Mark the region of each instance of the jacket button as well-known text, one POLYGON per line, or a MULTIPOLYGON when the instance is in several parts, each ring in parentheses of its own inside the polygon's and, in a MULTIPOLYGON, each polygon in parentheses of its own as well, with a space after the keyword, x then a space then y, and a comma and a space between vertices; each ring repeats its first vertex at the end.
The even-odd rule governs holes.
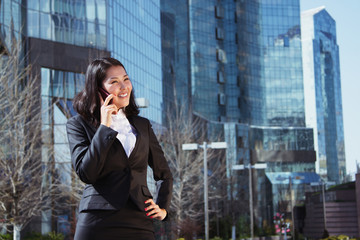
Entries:
POLYGON ((113 138, 114 137, 110 135, 108 136, 107 137, 108 140, 112 140, 113 138))

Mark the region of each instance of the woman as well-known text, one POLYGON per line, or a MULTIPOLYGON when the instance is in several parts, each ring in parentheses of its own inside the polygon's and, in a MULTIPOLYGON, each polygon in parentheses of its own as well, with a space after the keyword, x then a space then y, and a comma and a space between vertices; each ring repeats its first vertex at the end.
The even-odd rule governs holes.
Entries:
POLYGON ((172 193, 172 187, 173 179, 164 155, 148 120, 138 116, 139 111, 136 104, 131 82, 124 67, 118 60, 111 58, 104 58, 93 61, 88 67, 86 74, 85 87, 74 99, 74 107, 79 115, 72 117, 67 124, 67 130, 73 166, 80 179, 86 183, 79 207, 79 212, 75 235, 75 239, 140 239, 154 239, 153 219, 163 220, 167 217, 172 193), (155 203, 147 187, 147 168, 148 164, 153 170, 155 181, 162 180, 157 199, 155 203))

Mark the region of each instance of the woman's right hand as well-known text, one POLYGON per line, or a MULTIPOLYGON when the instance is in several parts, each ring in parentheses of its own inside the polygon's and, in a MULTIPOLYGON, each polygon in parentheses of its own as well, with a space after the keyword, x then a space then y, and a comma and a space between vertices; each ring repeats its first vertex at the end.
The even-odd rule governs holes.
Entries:
POLYGON ((117 108, 115 104, 109 104, 109 102, 113 99, 114 95, 113 94, 109 94, 111 95, 108 95, 104 102, 100 94, 100 101, 101 105, 100 112, 100 120, 101 124, 106 125, 104 126, 110 127, 110 126, 112 122, 111 115, 113 114, 117 114, 118 109, 117 108))

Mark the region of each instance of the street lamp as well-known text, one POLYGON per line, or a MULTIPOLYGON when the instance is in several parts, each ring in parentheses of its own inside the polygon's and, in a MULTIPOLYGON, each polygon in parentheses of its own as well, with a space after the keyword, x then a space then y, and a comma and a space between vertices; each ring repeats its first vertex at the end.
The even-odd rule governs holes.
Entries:
MULTIPOLYGON (((235 170, 244 170, 245 168, 249 169, 249 201, 250 221, 251 239, 255 238, 254 237, 254 225, 253 206, 253 201, 252 182, 252 172, 251 170, 252 168, 257 169, 264 169, 268 166, 267 165, 266 163, 257 163, 257 164, 250 165, 252 164, 247 164, 246 166, 242 164, 240 165, 233 165, 232 169, 235 170)), ((233 229, 233 235, 235 235, 235 231, 233 229)), ((233 239, 235 239, 235 236, 232 236, 233 239)))
POLYGON ((208 184, 207 171, 208 173, 207 166, 207 150, 208 148, 215 149, 226 149, 227 147, 227 143, 225 142, 213 142, 208 144, 207 142, 203 142, 202 146, 196 143, 192 143, 182 144, 182 150, 196 150, 200 148, 204 150, 204 158, 203 162, 204 166, 204 204, 205 224, 205 240, 209 240, 209 226, 208 205, 208 184))

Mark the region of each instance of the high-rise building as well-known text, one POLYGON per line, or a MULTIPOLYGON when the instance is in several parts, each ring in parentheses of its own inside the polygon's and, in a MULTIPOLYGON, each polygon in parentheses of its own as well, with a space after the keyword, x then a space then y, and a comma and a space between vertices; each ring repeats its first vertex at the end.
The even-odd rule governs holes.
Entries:
MULTIPOLYGON (((315 155, 313 143, 313 130, 305 126, 305 115, 304 92, 302 72, 300 21, 300 6, 298 0, 234 1, 219 1, 191 0, 189 4, 191 72, 191 90, 193 111, 208 119, 223 123, 226 141, 236 149, 228 149, 228 166, 240 164, 254 164, 258 162, 267 163, 266 176, 263 170, 254 171, 254 191, 260 193, 266 191, 264 182, 273 180, 272 174, 277 174, 278 178, 284 178, 283 186, 288 184, 290 173, 303 172, 315 173, 315 155)), ((273 212, 269 213, 269 204, 265 198, 258 197, 254 202, 259 224, 266 216, 267 220, 271 219, 273 212)), ((230 169, 228 173, 246 176, 248 172, 236 173, 230 169)), ((278 195, 276 183, 273 187, 273 195, 278 195)), ((277 211, 278 202, 274 202, 273 211, 277 211)), ((247 184, 243 184, 244 191, 248 192, 247 184)), ((303 178, 311 178, 311 175, 304 175, 303 178)), ((304 184, 304 182, 298 181, 294 184, 304 184)), ((247 183, 247 176, 242 180, 247 183)))
POLYGON ((317 167, 319 174, 329 181, 333 181, 337 183, 343 182, 346 174, 343 119, 340 75, 339 54, 339 49, 336 38, 336 22, 323 7, 313 9, 304 11, 301 15, 302 54, 303 58, 304 85, 306 109, 306 125, 314 129, 314 136, 315 148, 317 155, 317 167))

